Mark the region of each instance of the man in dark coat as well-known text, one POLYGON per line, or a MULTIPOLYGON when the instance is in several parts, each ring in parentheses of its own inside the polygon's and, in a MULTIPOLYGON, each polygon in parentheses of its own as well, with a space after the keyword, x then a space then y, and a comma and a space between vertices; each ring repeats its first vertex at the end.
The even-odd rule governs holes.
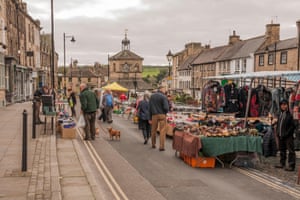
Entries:
POLYGON ((149 110, 150 118, 149 123, 152 125, 151 130, 152 148, 156 148, 156 133, 159 126, 160 140, 160 145, 159 150, 164 152, 165 148, 165 140, 167 129, 167 125, 166 114, 168 113, 169 109, 169 105, 168 100, 165 94, 166 90, 165 86, 160 86, 158 92, 155 93, 151 95, 149 102, 149 110))
POLYGON ((85 83, 81 83, 83 84, 80 84, 80 94, 81 112, 83 113, 86 124, 85 128, 85 140, 94 140, 95 138, 96 130, 95 126, 96 112, 99 107, 99 101, 94 92, 90 91, 85 83))
POLYGON ((283 168, 287 171, 294 171, 295 169, 296 160, 296 156, 294 148, 294 138, 293 133, 294 135, 295 126, 292 114, 290 112, 288 106, 288 101, 283 99, 280 103, 280 109, 281 111, 278 118, 276 130, 276 133, 278 137, 279 144, 280 158, 280 164, 275 166, 277 168, 283 168), (288 155, 288 165, 285 169, 285 167, 287 155, 286 151, 288 150, 289 154, 288 155))

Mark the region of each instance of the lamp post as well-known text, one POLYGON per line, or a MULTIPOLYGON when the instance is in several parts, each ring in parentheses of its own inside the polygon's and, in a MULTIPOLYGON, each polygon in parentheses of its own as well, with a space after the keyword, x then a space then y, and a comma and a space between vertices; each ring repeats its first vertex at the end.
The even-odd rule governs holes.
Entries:
POLYGON ((190 64, 188 67, 189 70, 192 70, 191 76, 191 80, 192 94, 193 100, 195 97, 195 92, 194 88, 195 90, 194 85, 194 67, 190 64))
POLYGON ((136 97, 137 95, 136 96, 137 85, 137 79, 136 75, 138 70, 138 68, 136 65, 134 68, 135 77, 134 81, 135 95, 136 97))
POLYGON ((169 50, 168 54, 166 56, 169 63, 169 67, 168 78, 168 91, 170 88, 171 74, 171 62, 173 57, 173 53, 172 55, 171 50, 169 50))
POLYGON ((64 33, 63 34, 63 42, 64 58, 64 96, 66 96, 66 55, 65 40, 67 38, 71 38, 70 42, 71 40, 71 42, 75 42, 75 40, 74 36, 69 36, 64 33))

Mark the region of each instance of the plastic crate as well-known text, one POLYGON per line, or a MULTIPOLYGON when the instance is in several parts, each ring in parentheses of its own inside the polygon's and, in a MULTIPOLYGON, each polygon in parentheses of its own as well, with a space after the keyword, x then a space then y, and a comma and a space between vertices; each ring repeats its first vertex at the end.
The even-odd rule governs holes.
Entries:
POLYGON ((191 157, 185 156, 185 157, 184 161, 192 167, 209 168, 214 168, 215 166, 215 158, 213 157, 200 157, 194 158, 196 157, 191 157))

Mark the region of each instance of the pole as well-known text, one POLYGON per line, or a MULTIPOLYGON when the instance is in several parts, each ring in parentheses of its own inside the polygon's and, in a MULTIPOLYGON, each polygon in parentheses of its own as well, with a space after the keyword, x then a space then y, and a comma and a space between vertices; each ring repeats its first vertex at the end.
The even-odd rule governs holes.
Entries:
POLYGON ((66 53, 65 40, 65 36, 66 38, 65 33, 63 33, 63 46, 64 60, 64 96, 66 96, 66 53))
POLYGON ((298 51, 297 66, 297 71, 299 71, 300 69, 300 20, 299 20, 295 23, 297 24, 298 38, 297 37, 298 41, 298 51))
POLYGON ((170 89, 170 79, 171 73, 171 69, 170 60, 169 63, 169 67, 168 80, 168 92, 170 89))
POLYGON ((194 100, 195 96, 195 91, 194 88, 195 90, 194 83, 194 67, 192 66, 191 65, 192 69, 192 96, 194 100))
MULTIPOLYGON (((54 106, 55 104, 55 97, 56 99, 55 90, 55 79, 54 70, 55 72, 54 61, 55 50, 54 41, 54 22, 53 5, 53 0, 51 0, 51 64, 50 62, 51 66, 51 70, 52 84, 52 90, 54 91, 52 91, 54 106)), ((51 121, 52 131, 54 127, 53 117, 51 121)))
MULTIPOLYGON (((54 61, 55 50, 54 43, 54 23, 53 6, 53 0, 51 0, 51 47, 52 45, 51 52, 51 69, 52 85, 52 89, 56 88, 55 87, 55 79, 54 70, 55 72, 54 61)), ((53 97, 55 102, 55 95, 53 97)))
POLYGON ((110 71, 109 58, 109 53, 108 56, 108 81, 109 83, 110 75, 110 71))
POLYGON ((32 138, 35 139, 36 137, 36 101, 34 98, 33 103, 33 108, 32 123, 32 138))
POLYGON ((23 135, 22 156, 22 172, 27 171, 27 112, 25 109, 23 112, 23 135))
POLYGON ((135 94, 136 96, 137 83, 136 78, 136 74, 137 72, 135 70, 135 79, 134 84, 135 90, 135 94))

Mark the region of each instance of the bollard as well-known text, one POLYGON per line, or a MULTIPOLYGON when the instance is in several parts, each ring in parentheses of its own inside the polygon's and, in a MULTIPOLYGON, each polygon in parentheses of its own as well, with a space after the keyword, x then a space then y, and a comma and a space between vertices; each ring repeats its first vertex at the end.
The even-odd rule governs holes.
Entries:
POLYGON ((22 153, 22 172, 27 171, 27 112, 25 109, 23 112, 23 136, 22 153))
POLYGON ((35 139, 36 137, 36 101, 34 98, 33 102, 33 106, 32 110, 33 108, 32 121, 32 138, 35 139))

